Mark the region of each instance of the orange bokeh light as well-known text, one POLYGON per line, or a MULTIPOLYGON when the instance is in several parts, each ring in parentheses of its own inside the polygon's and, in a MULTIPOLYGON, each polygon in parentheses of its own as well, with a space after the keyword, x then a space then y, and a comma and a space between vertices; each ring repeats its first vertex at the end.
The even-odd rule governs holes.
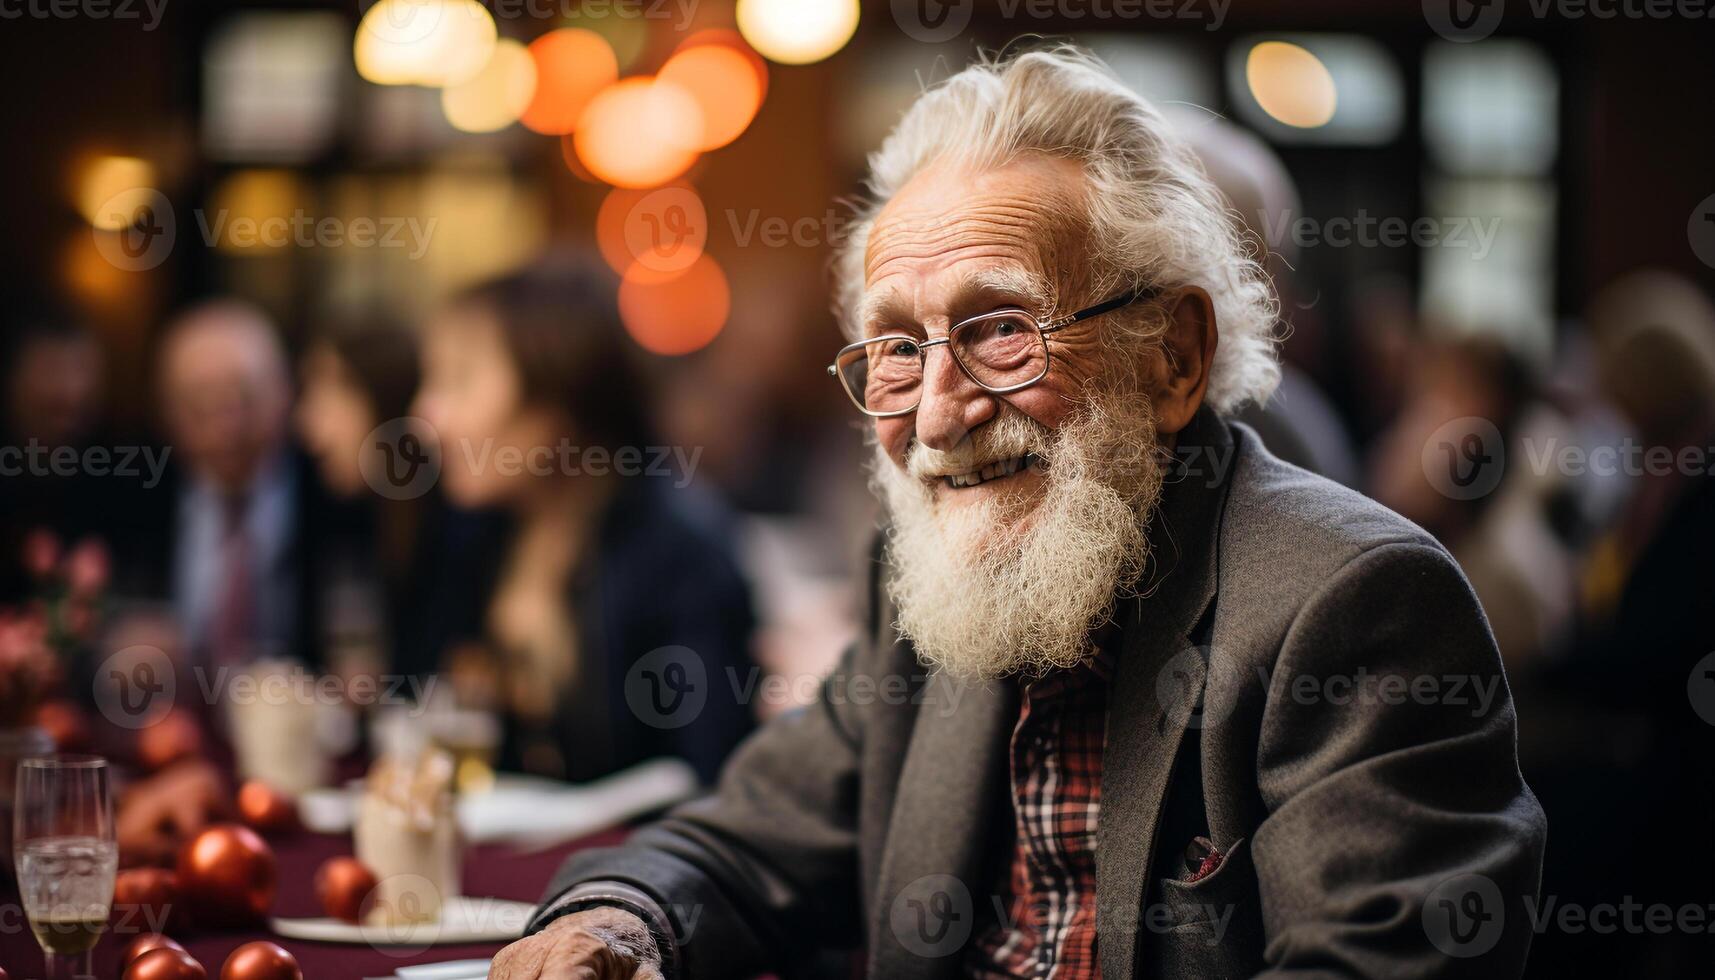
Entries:
POLYGON ((528 49, 536 65, 537 83, 533 97, 519 120, 526 127, 541 134, 560 135, 572 132, 595 97, 619 78, 617 57, 607 40, 592 31, 576 28, 566 28, 552 31, 536 39, 528 49))
POLYGON ((751 47, 737 31, 724 28, 710 28, 693 33, 675 48, 675 55, 699 46, 716 46, 728 48, 742 56, 750 65, 757 79, 759 104, 766 99, 769 77, 766 60, 751 47))
POLYGON ((695 163, 704 126, 697 100, 680 85, 640 75, 609 86, 591 101, 578 123, 573 140, 576 156, 595 177, 616 186, 638 188, 658 186, 682 175, 695 163))
POLYGON ((637 275, 628 270, 621 284, 618 297, 621 316, 627 330, 639 345, 656 354, 680 356, 704 348, 720 333, 730 314, 730 291, 724 272, 710 256, 703 254, 678 277, 665 282, 657 281, 652 273, 637 275))
POLYGON ((608 193, 597 214, 596 239, 602 257, 616 273, 628 274, 640 282, 664 282, 681 276, 703 253, 708 234, 707 209, 694 189, 681 181, 653 190, 615 188, 608 193))
POLYGON ((703 134, 696 146, 705 151, 717 149, 730 143, 744 132, 760 108, 762 93, 752 66, 742 54, 725 45, 711 44, 685 49, 674 55, 662 68, 659 75, 661 80, 679 85, 696 100, 703 122, 703 134))

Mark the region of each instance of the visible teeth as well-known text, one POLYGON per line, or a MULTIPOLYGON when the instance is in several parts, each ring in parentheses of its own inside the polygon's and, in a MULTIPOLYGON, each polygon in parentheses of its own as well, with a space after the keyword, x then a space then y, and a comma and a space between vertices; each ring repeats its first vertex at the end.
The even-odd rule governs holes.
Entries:
POLYGON ((959 474, 953 474, 945 477, 950 486, 960 488, 974 486, 992 479, 1012 475, 1036 460, 1034 455, 1026 454, 1025 456, 994 462, 975 471, 959 474))

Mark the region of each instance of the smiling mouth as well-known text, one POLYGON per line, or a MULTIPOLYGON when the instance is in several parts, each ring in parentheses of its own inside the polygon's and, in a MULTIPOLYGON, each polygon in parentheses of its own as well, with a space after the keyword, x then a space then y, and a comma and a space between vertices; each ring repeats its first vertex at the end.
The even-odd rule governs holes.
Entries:
POLYGON ((955 489, 969 488, 991 481, 1005 478, 1043 464, 1042 458, 1033 453, 1027 453, 1022 456, 994 462, 977 470, 966 473, 948 475, 941 478, 946 485, 955 489))

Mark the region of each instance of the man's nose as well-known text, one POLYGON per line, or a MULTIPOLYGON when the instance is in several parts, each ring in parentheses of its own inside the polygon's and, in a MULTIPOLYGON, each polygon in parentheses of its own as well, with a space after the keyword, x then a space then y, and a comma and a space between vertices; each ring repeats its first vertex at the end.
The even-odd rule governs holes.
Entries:
POLYGON ((997 412, 996 397, 979 386, 961 370, 947 348, 930 348, 925 364, 923 388, 915 422, 916 436, 924 445, 939 451, 950 451, 964 441, 972 430, 990 420, 997 412))

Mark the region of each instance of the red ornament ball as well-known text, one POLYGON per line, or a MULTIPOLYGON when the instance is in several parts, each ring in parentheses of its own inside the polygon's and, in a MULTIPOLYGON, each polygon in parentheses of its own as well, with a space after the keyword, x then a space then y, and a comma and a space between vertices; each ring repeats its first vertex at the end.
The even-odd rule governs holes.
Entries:
POLYGON ((303 975, 297 962, 290 952, 276 944, 263 940, 242 945, 228 957, 220 972, 220 980, 303 980, 303 975))
POLYGON ((122 980, 207 980, 207 972, 200 963, 183 950, 164 948, 149 951, 130 964, 123 973, 122 980))
POLYGON ((217 927, 254 924, 264 918, 272 905, 278 884, 275 854, 253 830, 236 824, 220 824, 205 829, 184 845, 178 857, 178 875, 182 896, 197 925, 217 927))
POLYGON ((154 868, 137 868, 120 871, 116 877, 113 904, 115 922, 125 926, 147 929, 153 931, 163 929, 179 897, 178 879, 172 871, 154 868))
POLYGON ((327 860, 318 870, 315 880, 316 892, 323 907, 330 916, 355 924, 360 923, 371 906, 378 879, 368 868, 352 857, 337 857, 327 860))
POLYGON ((257 830, 265 833, 291 830, 297 826, 297 810, 291 799, 267 784, 258 780, 248 780, 241 786, 237 798, 238 810, 245 823, 257 830))
POLYGON ((128 967, 146 953, 159 949, 165 949, 185 952, 184 947, 169 937, 158 933, 145 933, 133 941, 127 948, 121 959, 121 969, 128 967))

